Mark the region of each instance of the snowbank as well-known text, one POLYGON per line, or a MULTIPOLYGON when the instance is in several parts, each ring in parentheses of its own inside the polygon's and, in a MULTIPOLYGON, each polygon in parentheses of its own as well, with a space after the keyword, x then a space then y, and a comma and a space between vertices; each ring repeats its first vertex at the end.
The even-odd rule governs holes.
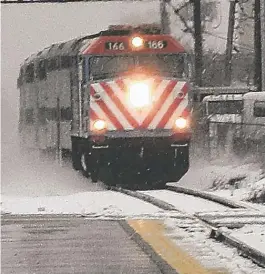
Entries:
POLYGON ((249 194, 248 200, 251 201, 255 201, 261 203, 265 203, 265 178, 263 178, 263 179, 255 183, 251 186, 251 192, 249 194))
POLYGON ((261 164, 255 162, 248 159, 241 160, 234 158, 225 158, 210 162, 196 159, 192 164, 190 169, 184 177, 179 181, 179 185, 195 188, 202 190, 213 191, 218 195, 235 199, 248 201, 265 203, 265 175, 264 171, 261 167, 261 164))

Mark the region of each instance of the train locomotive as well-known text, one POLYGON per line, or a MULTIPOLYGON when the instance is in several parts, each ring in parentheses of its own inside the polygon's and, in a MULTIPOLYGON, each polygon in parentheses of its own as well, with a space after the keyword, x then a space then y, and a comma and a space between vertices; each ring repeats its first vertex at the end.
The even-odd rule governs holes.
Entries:
POLYGON ((96 34, 84 36, 62 43, 54 44, 27 58, 21 66, 18 81, 20 92, 20 104, 19 127, 21 144, 25 147, 42 151, 59 152, 63 156, 70 152, 73 168, 80 171, 95 182, 100 179, 109 184, 116 184, 124 180, 139 181, 161 187, 169 181, 178 181, 189 169, 189 147, 191 136, 191 117, 192 101, 190 84, 191 72, 191 64, 189 56, 182 45, 170 35, 163 35, 159 26, 153 24, 137 26, 116 25, 96 34))

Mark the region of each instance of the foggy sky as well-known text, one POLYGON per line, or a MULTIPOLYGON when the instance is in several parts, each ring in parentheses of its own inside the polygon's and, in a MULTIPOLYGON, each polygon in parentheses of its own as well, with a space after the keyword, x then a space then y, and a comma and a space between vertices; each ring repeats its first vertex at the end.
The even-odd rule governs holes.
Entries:
POLYGON ((34 4, 9 4, 1 5, 2 18, 1 47, 2 52, 1 57, 1 134, 1 180, 2 194, 18 195, 59 194, 66 193, 68 189, 86 189, 80 179, 76 181, 75 175, 70 175, 68 171, 57 170, 53 167, 46 163, 40 163, 26 155, 20 155, 18 151, 18 140, 17 136, 19 101, 19 92, 16 87, 16 83, 20 65, 29 55, 33 54, 54 43, 72 39, 81 35, 85 35, 97 32, 106 28, 111 24, 132 23, 151 23, 159 18, 159 1, 153 2, 126 2, 70 3, 57 4, 56 3, 34 4))

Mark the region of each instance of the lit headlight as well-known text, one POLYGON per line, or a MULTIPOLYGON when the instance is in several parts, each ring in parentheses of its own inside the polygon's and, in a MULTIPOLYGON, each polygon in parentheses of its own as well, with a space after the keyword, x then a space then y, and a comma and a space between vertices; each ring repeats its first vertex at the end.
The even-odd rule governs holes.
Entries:
POLYGON ((96 120, 93 124, 93 126, 94 130, 98 131, 102 131, 102 130, 106 129, 107 124, 106 123, 104 120, 96 120))
POLYGON ((182 117, 178 118, 177 118, 175 122, 175 126, 179 129, 183 129, 187 127, 188 125, 188 123, 186 119, 182 117))
POLYGON ((151 102, 151 97, 150 90, 148 84, 140 82, 131 84, 129 90, 129 99, 131 103, 134 107, 140 108, 149 105, 151 102))
POLYGON ((143 39, 142 38, 137 36, 138 37, 133 37, 131 41, 131 42, 133 46, 134 47, 138 48, 143 46, 143 39))

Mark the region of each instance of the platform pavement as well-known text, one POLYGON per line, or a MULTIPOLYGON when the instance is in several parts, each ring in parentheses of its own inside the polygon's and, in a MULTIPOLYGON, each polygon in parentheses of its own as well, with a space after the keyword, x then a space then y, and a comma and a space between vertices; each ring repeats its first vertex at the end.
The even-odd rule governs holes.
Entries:
POLYGON ((174 243, 164 232, 164 227, 162 222, 158 220, 98 220, 88 219, 73 215, 3 215, 1 224, 2 232, 1 242, 2 248, 2 258, 1 267, 2 273, 26 273, 64 273, 111 273, 115 274, 122 273, 137 273, 156 274, 160 273, 199 274, 221 273, 216 270, 205 269, 202 265, 174 243))

